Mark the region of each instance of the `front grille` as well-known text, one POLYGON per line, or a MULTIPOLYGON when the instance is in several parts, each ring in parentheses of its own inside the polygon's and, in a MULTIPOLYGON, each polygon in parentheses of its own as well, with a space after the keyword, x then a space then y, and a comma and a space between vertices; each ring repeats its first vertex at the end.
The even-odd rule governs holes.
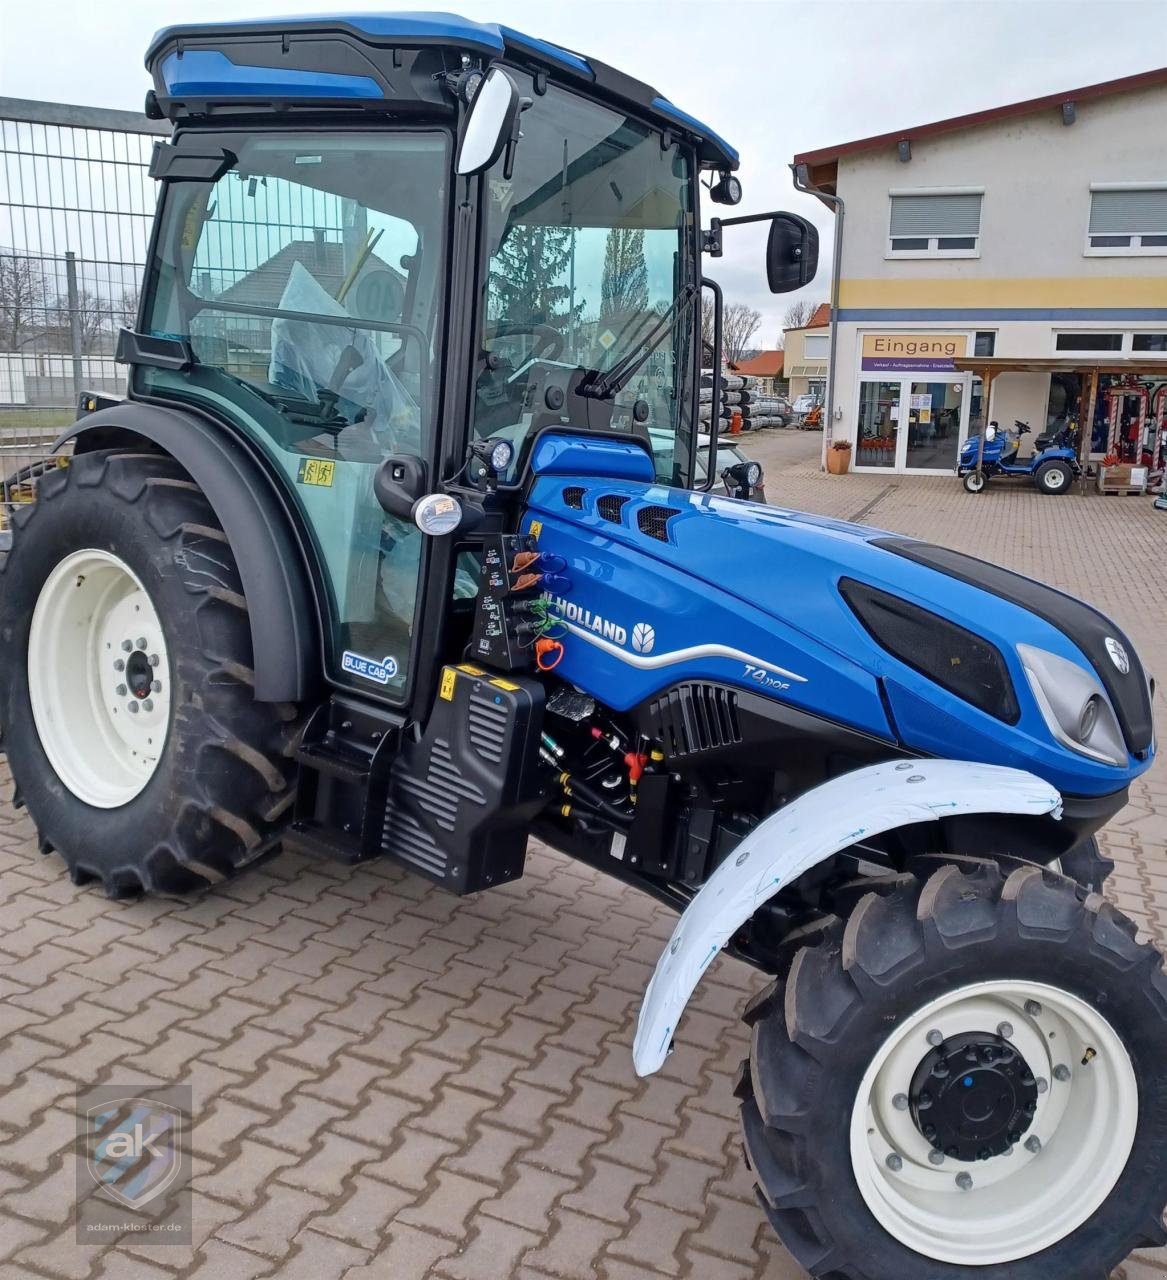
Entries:
POLYGON ((578 486, 565 487, 562 493, 562 498, 565 506, 571 509, 578 510, 582 510, 583 506, 583 499, 586 494, 586 489, 578 486))
POLYGON ((663 542, 668 542, 668 521, 674 516, 680 514, 679 509, 668 507, 651 505, 643 507, 637 512, 637 522, 640 532, 647 536, 663 542))
POLYGON ((649 711, 658 739, 662 742, 667 757, 683 756, 706 750, 733 745, 742 741, 736 693, 731 689, 711 684, 692 683, 675 687, 651 703, 649 711))
POLYGON ((628 496, 605 494, 596 501, 596 510, 601 518, 614 523, 620 523, 623 509, 630 499, 628 496))

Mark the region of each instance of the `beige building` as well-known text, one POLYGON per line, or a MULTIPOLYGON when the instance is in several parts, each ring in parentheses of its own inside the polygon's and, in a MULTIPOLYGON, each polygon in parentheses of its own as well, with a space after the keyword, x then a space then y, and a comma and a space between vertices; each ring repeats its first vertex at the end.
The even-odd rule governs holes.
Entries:
MULTIPOLYGON (((1094 400, 1094 419, 1083 432, 1083 454, 1101 455, 1116 445, 1135 453, 1167 406, 1167 76, 1166 68, 1039 99, 1026 101, 795 156, 807 183, 844 203, 832 419, 824 436, 854 441, 853 468, 898 471, 952 471, 962 440, 988 417, 1006 426, 1021 418, 1036 433, 1072 418, 1080 423, 1094 400), (995 366, 987 415, 979 371, 995 366), (1003 371, 1003 365, 1026 362, 1031 369, 1003 371), (1091 380, 1097 396, 1082 394, 1091 380)), ((795 355, 787 345, 787 369, 807 363, 806 337, 795 355)))
POLYGON ((824 400, 827 383, 829 345, 829 304, 819 304, 804 327, 784 330, 784 370, 788 383, 788 396, 792 402, 802 395, 811 394, 824 400))

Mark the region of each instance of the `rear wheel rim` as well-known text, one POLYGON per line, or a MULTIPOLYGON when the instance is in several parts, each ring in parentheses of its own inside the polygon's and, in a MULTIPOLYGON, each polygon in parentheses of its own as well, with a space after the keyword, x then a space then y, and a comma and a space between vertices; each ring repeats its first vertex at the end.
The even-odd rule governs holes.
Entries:
POLYGON ((28 680, 32 714, 43 749, 58 777, 77 798, 94 807, 108 809, 124 805, 141 793, 156 770, 166 742, 170 722, 171 678, 168 652, 158 612, 139 578, 122 559, 106 551, 92 548, 76 551, 57 563, 41 588, 31 621, 28 656, 28 680))
POLYGON ((930 1259, 966 1266, 990 1266, 1033 1255, 1065 1238, 1085 1222, 1112 1192, 1131 1154, 1138 1122, 1138 1088, 1130 1056, 1109 1023, 1094 1008, 1072 993, 1034 981, 996 981, 965 986, 938 998, 894 1030, 875 1055, 859 1087, 850 1126, 852 1168, 862 1197, 880 1225, 899 1242, 930 1259), (1037 1108, 1022 1138, 1006 1153, 971 1162, 948 1157, 934 1165, 935 1153, 905 1105, 914 1071, 935 1045, 937 1033, 945 1043, 968 1031, 996 1033, 1003 1026, 1037 1082, 1037 1108))
POLYGON ((1059 468, 1052 468, 1043 474, 1042 480, 1044 487, 1048 490, 1053 491, 1057 491, 1064 487, 1067 478, 1066 473, 1059 468))

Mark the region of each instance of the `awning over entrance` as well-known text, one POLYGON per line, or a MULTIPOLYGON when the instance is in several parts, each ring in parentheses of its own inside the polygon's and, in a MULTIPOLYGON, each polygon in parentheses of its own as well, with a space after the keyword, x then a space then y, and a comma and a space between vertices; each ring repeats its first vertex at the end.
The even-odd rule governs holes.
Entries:
MULTIPOLYGON (((982 379, 983 399, 987 420, 992 382, 995 377, 1007 373, 1075 374, 1081 378, 1080 410, 1082 423, 1086 424, 1079 433, 1078 457, 1084 462, 1090 451, 1091 432, 1088 425, 1094 422, 1101 375, 1122 375, 1132 380, 1143 378, 1162 380, 1167 378, 1167 360, 1150 361, 1118 356, 1031 357, 963 356, 952 360, 955 370, 971 372, 982 379)), ((1156 444, 1154 464, 1158 463, 1158 448, 1156 444)))

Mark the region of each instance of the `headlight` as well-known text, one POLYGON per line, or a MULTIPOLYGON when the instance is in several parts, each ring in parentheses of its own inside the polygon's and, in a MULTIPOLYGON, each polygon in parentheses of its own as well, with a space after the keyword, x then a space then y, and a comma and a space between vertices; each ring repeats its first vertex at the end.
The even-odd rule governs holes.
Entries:
POLYGON ((746 476, 750 488, 755 488, 761 483, 762 477, 762 469, 759 463, 755 462, 750 462, 747 467, 746 476))
POLYGON ((1017 650, 1035 699, 1052 734, 1061 744, 1079 753, 1112 765, 1123 766, 1127 765, 1127 753, 1116 717, 1103 687, 1093 673, 1073 662, 1042 649, 1019 643, 1017 650))

